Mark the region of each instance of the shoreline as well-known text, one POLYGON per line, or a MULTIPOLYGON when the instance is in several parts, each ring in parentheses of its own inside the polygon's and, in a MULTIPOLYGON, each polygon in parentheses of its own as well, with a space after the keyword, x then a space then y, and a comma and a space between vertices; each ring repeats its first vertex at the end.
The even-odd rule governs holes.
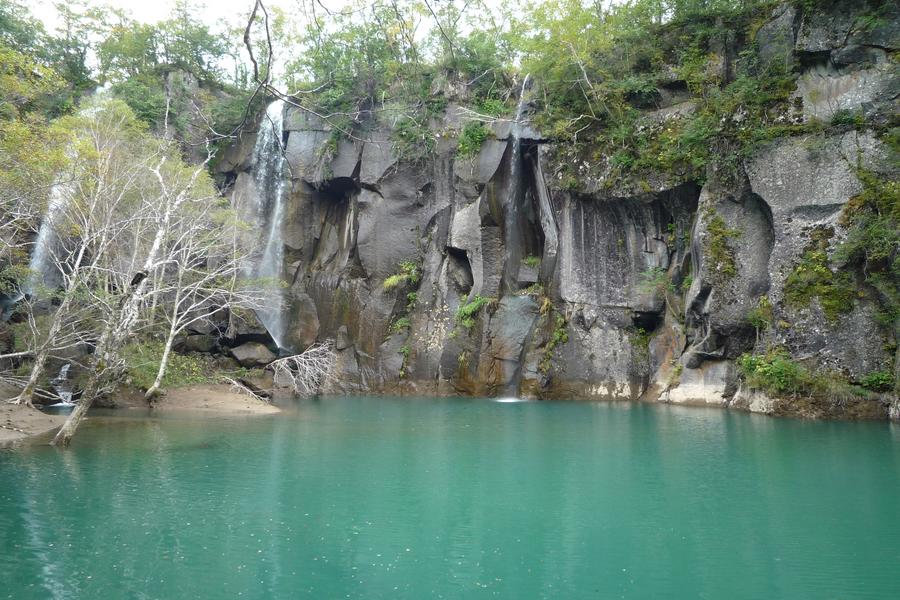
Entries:
MULTIPOLYGON (((151 404, 146 401, 141 390, 128 386, 121 387, 111 400, 96 407, 104 410, 141 411, 148 416, 163 414, 210 417, 219 416, 266 416, 283 412, 279 406, 256 399, 236 391, 228 384, 202 384, 181 387, 168 390, 151 404)), ((768 405, 766 410, 753 409, 749 402, 728 403, 722 402, 687 401, 674 402, 643 398, 638 400, 620 399, 526 399, 522 401, 537 402, 570 402, 631 403, 672 407, 709 408, 759 415, 771 418, 822 421, 871 422, 895 422, 895 419, 860 415, 809 413, 774 410, 768 405)), ((47 413, 21 405, 0 403, 0 448, 54 433, 63 423, 68 415, 47 413)), ((440 397, 444 394, 422 394, 370 392, 368 396, 402 397, 407 396, 440 397)), ((464 394, 451 394, 463 397, 477 397, 464 394)))
MULTIPOLYGON (((128 411, 133 410, 148 411, 148 414, 176 414, 212 416, 231 415, 256 416, 271 415, 281 413, 281 408, 235 391, 228 384, 207 384, 181 387, 169 390, 150 405, 143 397, 143 392, 134 388, 123 387, 119 389, 109 403, 99 408, 128 411)), ((46 413, 36 408, 0 402, 0 448, 55 433, 69 415, 46 413)))

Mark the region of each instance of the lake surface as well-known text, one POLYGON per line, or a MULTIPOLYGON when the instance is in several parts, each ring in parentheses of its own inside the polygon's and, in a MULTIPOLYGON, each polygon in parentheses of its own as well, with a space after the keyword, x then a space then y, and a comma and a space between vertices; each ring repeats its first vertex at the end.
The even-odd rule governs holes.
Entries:
POLYGON ((84 424, 68 452, 37 445, 0 451, 0 598, 323 598, 900 598, 900 427, 883 423, 802 422, 715 410, 627 404, 551 403, 500 403, 483 400, 335 398, 300 404, 294 412, 274 417, 196 419, 96 417, 84 424))

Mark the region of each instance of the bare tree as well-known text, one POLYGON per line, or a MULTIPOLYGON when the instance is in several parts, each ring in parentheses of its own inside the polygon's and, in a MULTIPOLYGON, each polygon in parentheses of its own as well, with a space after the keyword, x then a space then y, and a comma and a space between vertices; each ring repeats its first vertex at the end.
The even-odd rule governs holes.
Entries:
POLYGON ((314 396, 326 390, 333 381, 336 356, 333 341, 328 341, 314 344, 300 354, 278 359, 269 364, 267 368, 273 371, 276 384, 288 384, 295 393, 304 396, 314 396))
POLYGON ((173 345, 178 336, 191 327, 208 320, 214 315, 237 308, 258 310, 264 306, 268 290, 256 282, 242 277, 249 251, 239 242, 242 225, 232 211, 219 211, 210 215, 212 202, 200 206, 200 213, 189 220, 189 226, 174 239, 165 270, 165 287, 154 292, 163 296, 162 311, 168 324, 162 355, 155 380, 144 396, 149 400, 159 392, 167 368, 173 345), (221 221, 218 226, 213 226, 213 221, 221 221))
POLYGON ((87 381, 80 401, 53 440, 52 444, 66 446, 95 399, 109 391, 125 371, 125 364, 121 354, 139 319, 142 306, 147 298, 154 273, 167 264, 165 241, 171 235, 183 212, 193 202, 208 201, 213 189, 206 173, 206 166, 212 155, 191 170, 165 152, 150 170, 156 183, 150 189, 141 189, 141 210, 155 225, 149 229, 150 236, 140 244, 140 251, 134 251, 133 256, 142 256, 139 268, 133 272, 130 283, 115 295, 116 300, 105 316, 101 333, 93 355, 87 381))
MULTIPOLYGON (((113 103, 104 107, 95 107, 79 118, 75 133, 75 141, 81 149, 81 154, 75 156, 69 182, 59 190, 59 206, 52 222, 55 243, 47 248, 49 266, 63 279, 59 290, 55 291, 58 306, 47 314, 44 327, 38 327, 33 313, 29 313, 28 320, 32 323, 33 343, 28 353, 33 359, 29 375, 22 383, 22 391, 11 401, 32 406, 37 387, 45 371, 47 361, 54 352, 84 341, 83 331, 73 326, 80 311, 79 298, 83 298, 93 276, 104 271, 104 261, 111 249, 121 241, 122 234, 139 219, 133 210, 133 191, 141 188, 141 172, 144 168, 144 161, 136 157, 148 155, 146 145, 136 148, 121 132, 132 117, 130 111, 122 109, 123 105, 113 103)), ((27 303, 25 308, 30 310, 35 303, 27 303)))

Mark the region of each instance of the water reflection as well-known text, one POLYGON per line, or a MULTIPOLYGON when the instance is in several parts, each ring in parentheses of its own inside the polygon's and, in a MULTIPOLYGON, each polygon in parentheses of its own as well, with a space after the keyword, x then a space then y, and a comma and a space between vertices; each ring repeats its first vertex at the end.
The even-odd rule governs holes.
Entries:
POLYGON ((900 499, 900 449, 893 428, 883 424, 813 423, 762 418, 717 410, 613 404, 498 403, 467 400, 381 400, 358 398, 306 403, 295 415, 196 421, 164 419, 88 421, 70 453, 37 446, 0 454, 0 579, 15 598, 228 597, 548 597, 893 597, 900 589, 886 565, 900 560, 900 526, 895 518, 900 499))

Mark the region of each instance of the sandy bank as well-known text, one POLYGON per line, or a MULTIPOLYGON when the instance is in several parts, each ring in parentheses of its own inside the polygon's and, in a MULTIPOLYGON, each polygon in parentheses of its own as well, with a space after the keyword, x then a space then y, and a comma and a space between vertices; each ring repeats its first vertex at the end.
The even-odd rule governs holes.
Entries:
MULTIPOLYGON (((167 390, 165 394, 155 399, 152 406, 153 411, 171 413, 180 411, 203 412, 222 414, 272 414, 280 412, 280 408, 235 391, 228 384, 206 384, 202 385, 194 385, 167 390)), ((114 397, 116 407, 127 408, 147 408, 147 403, 139 390, 123 390, 114 397)))
POLYGON ((38 410, 22 405, 16 405, 0 402, 0 444, 12 442, 28 437, 49 433, 60 427, 65 420, 67 416, 46 414, 38 410))
MULTIPOLYGON (((224 415, 264 415, 278 413, 280 408, 235 391, 229 385, 219 384, 190 386, 169 390, 164 395, 157 398, 152 407, 152 412, 172 414, 182 412, 195 414, 224 415)), ((66 415, 47 414, 23 405, 13 405, 0 401, 0 445, 51 432, 61 426, 66 419, 66 415)), ((127 409, 147 409, 148 405, 140 390, 124 388, 116 393, 105 406, 127 409)))

